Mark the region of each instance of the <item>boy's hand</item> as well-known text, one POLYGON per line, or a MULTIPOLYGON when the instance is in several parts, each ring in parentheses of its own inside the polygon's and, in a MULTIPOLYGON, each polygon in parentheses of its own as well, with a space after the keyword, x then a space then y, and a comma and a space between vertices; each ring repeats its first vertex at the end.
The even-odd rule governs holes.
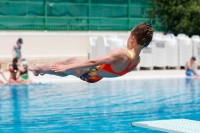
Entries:
POLYGON ((51 70, 57 72, 64 72, 68 69, 66 69, 66 65, 58 64, 53 65, 51 66, 51 70))

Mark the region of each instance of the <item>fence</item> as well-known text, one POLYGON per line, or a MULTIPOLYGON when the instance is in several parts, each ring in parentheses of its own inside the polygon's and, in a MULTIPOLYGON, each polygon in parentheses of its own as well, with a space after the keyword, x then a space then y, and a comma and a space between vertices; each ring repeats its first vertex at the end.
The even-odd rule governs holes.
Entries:
MULTIPOLYGON (((68 0, 67 2, 64 0, 0 0, 0 29, 3 30, 130 30, 136 25, 142 22, 150 22, 148 8, 152 6, 149 4, 149 0, 118 0, 116 3, 116 0, 68 0)), ((157 30, 161 29, 155 24, 161 20, 155 18, 153 27, 157 30)))

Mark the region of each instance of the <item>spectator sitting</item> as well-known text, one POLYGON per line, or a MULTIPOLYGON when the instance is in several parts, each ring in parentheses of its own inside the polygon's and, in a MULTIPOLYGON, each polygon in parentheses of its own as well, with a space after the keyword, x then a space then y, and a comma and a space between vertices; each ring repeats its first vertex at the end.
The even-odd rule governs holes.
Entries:
MULTIPOLYGON (((6 82, 7 84, 8 81, 5 76, 2 70, 1 69, 1 63, 0 66, 0 74, 1 74, 3 78, 6 82)), ((1 80, 0 79, 0 84, 5 84, 5 82, 1 80)))
POLYGON ((28 70, 28 63, 24 60, 26 59, 22 59, 22 64, 24 71, 20 71, 20 75, 19 76, 20 80, 24 81, 22 82, 25 83, 31 83, 33 82, 29 79, 28 70))
POLYGON ((198 64, 196 63, 196 59, 197 58, 193 57, 191 59, 187 61, 185 67, 186 71, 186 75, 189 76, 196 77, 200 77, 200 76, 197 72, 198 64))
POLYGON ((21 70, 22 71, 24 70, 21 68, 19 63, 18 62, 18 58, 14 58, 12 62, 12 63, 9 64, 10 77, 8 83, 14 84, 23 83, 22 81, 17 79, 18 76, 17 76, 21 70))

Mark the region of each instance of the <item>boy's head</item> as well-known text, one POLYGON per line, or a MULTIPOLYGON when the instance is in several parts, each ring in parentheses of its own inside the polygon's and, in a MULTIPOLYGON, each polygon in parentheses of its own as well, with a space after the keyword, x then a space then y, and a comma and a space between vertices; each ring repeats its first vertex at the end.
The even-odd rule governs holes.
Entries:
POLYGON ((153 36, 154 29, 151 27, 152 26, 145 23, 142 23, 140 24, 134 28, 131 32, 131 35, 134 36, 137 42, 137 44, 141 46, 142 47, 147 47, 151 41, 153 36))
POLYGON ((28 64, 25 59, 22 61, 22 64, 25 70, 28 68, 28 64))
POLYGON ((14 57, 16 58, 13 58, 13 62, 12 60, 13 64, 16 64, 18 62, 18 58, 14 57))
POLYGON ((21 46, 23 43, 22 37, 21 39, 20 37, 17 41, 17 44, 21 46))
POLYGON ((196 59, 193 55, 193 57, 191 57, 191 61, 192 63, 196 61, 196 59))

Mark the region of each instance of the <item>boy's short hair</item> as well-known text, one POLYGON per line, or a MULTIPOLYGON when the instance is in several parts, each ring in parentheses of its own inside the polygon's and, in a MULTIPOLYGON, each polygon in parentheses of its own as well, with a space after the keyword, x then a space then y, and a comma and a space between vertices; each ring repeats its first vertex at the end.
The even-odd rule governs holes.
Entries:
POLYGON ((190 58, 193 59, 191 60, 196 61, 196 58, 194 56, 190 58))
POLYGON ((151 26, 152 25, 149 25, 145 23, 142 23, 140 24, 134 28, 131 32, 131 35, 136 37, 136 40, 138 44, 139 45, 143 47, 147 47, 148 46, 152 39, 154 30, 151 26))

